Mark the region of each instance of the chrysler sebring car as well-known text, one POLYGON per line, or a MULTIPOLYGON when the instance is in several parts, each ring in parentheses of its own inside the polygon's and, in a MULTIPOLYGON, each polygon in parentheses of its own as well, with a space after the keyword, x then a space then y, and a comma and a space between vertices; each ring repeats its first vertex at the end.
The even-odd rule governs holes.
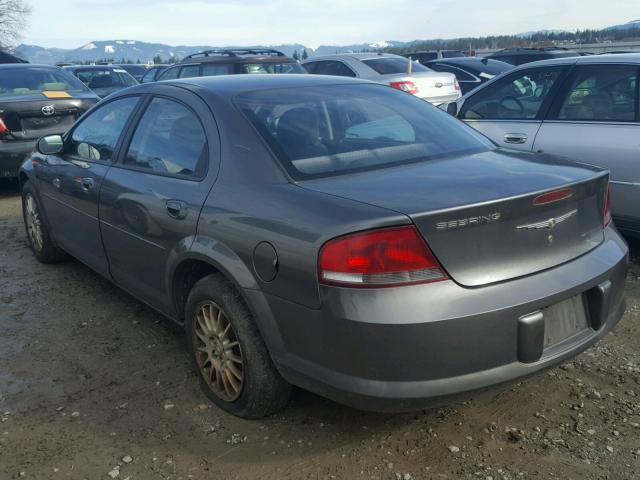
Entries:
POLYGON ((367 81, 323 76, 266 76, 241 75, 189 79, 140 85, 112 95, 80 119, 64 136, 45 136, 20 172, 25 224, 30 245, 38 260, 48 264, 73 256, 186 329, 191 359, 205 393, 221 408, 248 419, 267 415, 286 405, 293 384, 344 403, 365 409, 402 411, 425 407, 434 399, 521 378, 576 355, 614 328, 624 312, 623 284, 627 267, 628 248, 610 222, 607 171, 535 154, 501 150, 478 133, 430 104, 396 89, 367 81))

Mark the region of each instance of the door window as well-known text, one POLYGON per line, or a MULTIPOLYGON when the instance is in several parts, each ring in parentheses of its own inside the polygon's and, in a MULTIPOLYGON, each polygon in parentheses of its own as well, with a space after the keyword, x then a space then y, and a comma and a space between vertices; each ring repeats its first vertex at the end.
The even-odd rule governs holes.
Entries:
POLYGON ((356 74, 346 65, 342 62, 336 61, 322 61, 317 63, 314 73, 321 75, 341 76, 348 77, 356 77, 356 74))
POLYGON ((165 80, 169 80, 178 78, 178 76, 180 68, 178 67, 174 67, 166 70, 162 73, 158 79, 160 81, 165 80))
POLYGON ((234 70, 234 65, 229 63, 203 63, 201 69, 202 67, 202 76, 210 76, 227 75, 235 73, 234 70))
POLYGON ((511 75, 486 87, 471 97, 464 103, 461 118, 466 119, 525 120, 532 120, 537 118, 544 101, 561 74, 563 68, 541 68, 522 71, 511 75))
POLYGON ((458 81, 474 81, 477 79, 465 71, 459 68, 450 66, 445 64, 434 63, 427 66, 432 69, 439 72, 446 72, 451 73, 455 75, 458 81))
POLYGON ((98 161, 109 162, 113 161, 113 153, 118 140, 128 120, 138 101, 138 97, 127 97, 112 101, 99 108, 83 120, 73 131, 65 150, 67 154, 90 161, 98 161))
POLYGON ((585 121, 600 121, 631 122, 636 120, 636 111, 638 103, 638 67, 629 65, 595 65, 577 67, 576 72, 569 88, 562 97, 557 119, 562 120, 585 121))
POLYGON ((124 163, 132 167, 151 171, 159 174, 196 177, 201 178, 205 174, 208 148, 205 134, 202 126, 197 116, 189 109, 181 103, 163 98, 154 98, 147 108, 138 125, 130 144, 124 163))
POLYGON ((189 78, 198 77, 199 75, 199 65, 190 65, 182 67, 182 68, 180 72, 180 78, 189 78))

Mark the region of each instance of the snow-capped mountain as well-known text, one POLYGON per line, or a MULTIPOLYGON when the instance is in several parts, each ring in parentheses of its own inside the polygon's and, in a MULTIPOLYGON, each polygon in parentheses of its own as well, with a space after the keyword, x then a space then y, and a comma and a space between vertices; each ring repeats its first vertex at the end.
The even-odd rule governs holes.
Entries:
POLYGON ((640 19, 636 20, 634 20, 624 24, 620 24, 607 27, 603 30, 625 30, 635 28, 639 28, 640 30, 640 19))

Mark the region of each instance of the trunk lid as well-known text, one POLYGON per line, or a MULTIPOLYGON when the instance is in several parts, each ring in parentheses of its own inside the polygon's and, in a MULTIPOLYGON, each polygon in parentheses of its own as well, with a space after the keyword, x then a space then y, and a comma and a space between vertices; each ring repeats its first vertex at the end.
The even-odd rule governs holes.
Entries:
POLYGON ((77 98, 51 99, 45 98, 41 95, 30 95, 26 96, 2 98, 0 102, 0 114, 6 126, 11 132, 5 140, 27 140, 36 139, 42 136, 54 134, 61 134, 67 131, 81 115, 99 100, 93 95, 77 98))
POLYGON ((363 202, 405 214, 413 221, 444 268, 453 280, 464 286, 475 287, 531 274, 571 260, 591 250, 603 241, 603 213, 608 175, 606 171, 537 155, 494 150, 467 156, 427 161, 411 165, 303 182, 302 187, 363 202), (571 197, 536 206, 533 201, 540 195, 566 188, 571 189, 571 197))
POLYGON ((460 95, 460 91, 455 89, 455 81, 456 77, 450 72, 415 72, 411 74, 399 75, 384 75, 380 76, 380 81, 389 84, 393 82, 412 81, 418 88, 418 92, 416 96, 437 104, 456 100, 460 95))

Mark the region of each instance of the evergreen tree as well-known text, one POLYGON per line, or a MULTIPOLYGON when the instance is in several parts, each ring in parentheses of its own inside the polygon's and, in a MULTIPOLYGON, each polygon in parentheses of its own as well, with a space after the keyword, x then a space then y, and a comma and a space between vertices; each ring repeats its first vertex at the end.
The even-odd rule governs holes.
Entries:
POLYGON ((300 59, 299 56, 298 51, 296 50, 294 50, 293 57, 294 60, 298 61, 300 59))
POLYGON ((308 53, 306 49, 307 48, 303 49, 302 58, 302 60, 304 60, 308 59, 308 53))

